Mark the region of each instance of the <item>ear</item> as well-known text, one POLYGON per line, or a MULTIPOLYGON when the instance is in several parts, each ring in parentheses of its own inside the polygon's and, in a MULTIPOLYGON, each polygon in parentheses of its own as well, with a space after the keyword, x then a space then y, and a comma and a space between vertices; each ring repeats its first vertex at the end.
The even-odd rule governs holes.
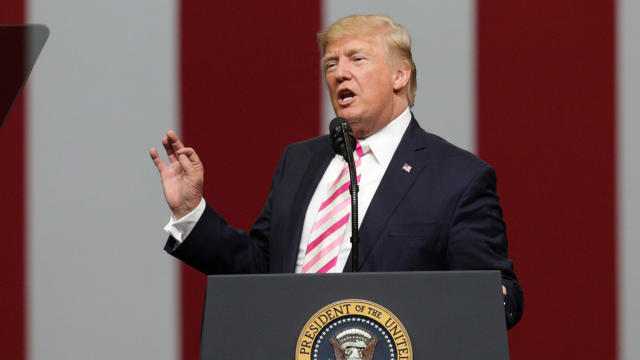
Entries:
POLYGON ((393 80, 393 87, 394 91, 398 91, 406 87, 410 80, 411 73, 411 69, 409 63, 405 61, 399 61, 392 74, 393 80))

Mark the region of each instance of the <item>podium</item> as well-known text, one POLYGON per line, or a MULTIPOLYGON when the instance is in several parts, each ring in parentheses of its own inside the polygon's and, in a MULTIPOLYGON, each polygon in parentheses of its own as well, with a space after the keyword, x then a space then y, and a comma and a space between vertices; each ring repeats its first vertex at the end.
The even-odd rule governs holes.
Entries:
POLYGON ((323 360, 354 359, 434 360, 441 359, 505 360, 509 357, 504 308, 499 271, 445 271, 437 272, 354 273, 328 274, 215 275, 208 277, 201 336, 201 359, 269 359, 323 360))

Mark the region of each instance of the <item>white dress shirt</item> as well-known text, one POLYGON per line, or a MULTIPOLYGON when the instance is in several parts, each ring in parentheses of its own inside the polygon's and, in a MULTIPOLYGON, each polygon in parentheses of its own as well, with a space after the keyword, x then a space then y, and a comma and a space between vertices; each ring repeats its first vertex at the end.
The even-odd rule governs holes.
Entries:
MULTIPOLYGON (((371 152, 363 156, 359 171, 361 175, 358 196, 359 207, 358 220, 358 226, 360 226, 374 195, 399 143, 411 120, 411 110, 407 107, 399 116, 377 132, 363 140, 370 146, 371 152)), ((346 163, 342 156, 335 154, 318 185, 308 206, 305 216, 299 250, 296 262, 295 273, 300 272, 306 251, 311 235, 311 230, 321 203, 326 198, 329 188, 339 175, 346 163)), ((203 198, 199 204, 192 212, 177 220, 172 215, 169 222, 164 229, 176 239, 176 248, 188 236, 203 213, 205 208, 205 202, 203 198)), ((339 247, 339 252, 337 264, 330 272, 341 272, 347 262, 351 247, 350 239, 351 235, 351 219, 349 219, 343 240, 339 247)))

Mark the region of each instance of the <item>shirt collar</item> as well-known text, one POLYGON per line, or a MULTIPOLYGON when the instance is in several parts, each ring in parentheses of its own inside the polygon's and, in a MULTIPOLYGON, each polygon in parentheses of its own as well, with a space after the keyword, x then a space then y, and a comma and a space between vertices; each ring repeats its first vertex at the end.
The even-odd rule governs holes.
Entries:
POLYGON ((371 152, 379 163, 385 167, 387 167, 407 128, 412 118, 412 115, 408 106, 402 113, 383 128, 377 132, 363 140, 370 146, 371 152))

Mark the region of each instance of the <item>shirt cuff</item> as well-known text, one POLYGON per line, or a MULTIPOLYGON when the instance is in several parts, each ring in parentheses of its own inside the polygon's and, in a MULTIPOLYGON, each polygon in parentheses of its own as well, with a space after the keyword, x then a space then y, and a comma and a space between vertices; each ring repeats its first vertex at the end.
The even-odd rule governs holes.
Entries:
POLYGON ((168 223, 163 229, 172 236, 176 241, 174 249, 180 245, 189 235, 204 212, 206 205, 204 198, 202 198, 198 206, 188 214, 179 219, 175 219, 174 215, 172 214, 168 223))

